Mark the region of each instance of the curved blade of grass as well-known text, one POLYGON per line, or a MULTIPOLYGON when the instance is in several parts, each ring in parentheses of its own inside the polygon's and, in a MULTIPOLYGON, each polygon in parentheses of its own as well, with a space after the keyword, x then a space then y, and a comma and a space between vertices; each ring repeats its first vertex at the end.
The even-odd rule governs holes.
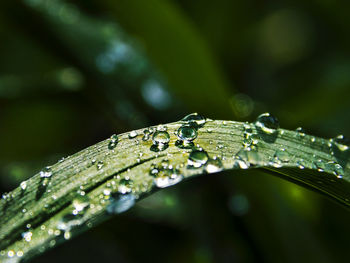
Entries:
POLYGON ((207 120, 203 127, 183 121, 171 123, 153 128, 154 142, 150 138, 150 129, 136 131, 119 135, 118 141, 114 136, 65 159, 37 174, 3 197, 0 201, 0 262, 19 262, 23 259, 27 260, 59 244, 109 218, 114 214, 123 212, 129 208, 137 201, 159 189, 198 175, 218 172, 225 169, 263 168, 294 182, 301 183, 322 192, 348 207, 350 206, 350 175, 348 162, 350 153, 347 145, 297 132, 282 129, 274 130, 266 130, 253 124, 230 121, 207 120), (187 133, 180 133, 187 138, 195 138, 192 143, 180 143, 178 132, 179 127, 185 127, 187 133), (158 137, 167 133, 171 136, 168 143, 155 145, 158 137))

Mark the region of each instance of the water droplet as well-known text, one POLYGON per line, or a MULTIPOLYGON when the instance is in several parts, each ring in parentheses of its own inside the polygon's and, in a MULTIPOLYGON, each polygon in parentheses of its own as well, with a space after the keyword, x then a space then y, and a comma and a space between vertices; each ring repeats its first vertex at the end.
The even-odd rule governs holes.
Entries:
POLYGON ((194 140, 197 136, 197 129, 190 125, 182 125, 177 131, 177 135, 179 139, 183 141, 190 142, 194 140))
POLYGON ((205 166, 205 171, 208 173, 215 173, 219 172, 223 170, 223 165, 220 159, 218 158, 214 158, 209 160, 208 161, 205 166))
POLYGON ((183 176, 180 172, 180 171, 174 168, 170 167, 170 168, 163 169, 159 170, 159 171, 154 179, 154 183, 155 183, 157 187, 162 188, 168 187, 174 185, 178 183, 183 180, 183 176))
POLYGON ((108 149, 112 150, 117 146, 118 142, 118 136, 115 134, 113 134, 110 139, 108 146, 108 149))
POLYGON ((164 131, 157 131, 153 134, 152 138, 153 144, 151 147, 151 150, 154 151, 161 151, 166 149, 167 148, 170 141, 170 136, 168 132, 164 131))
POLYGON ((301 138, 305 137, 305 131, 302 127, 298 127, 297 129, 296 127, 297 137, 301 138))
POLYGON ((110 203, 107 207, 106 209, 108 213, 113 214, 118 214, 126 211, 132 207, 135 203, 136 198, 135 197, 133 194, 127 194, 123 195, 117 195, 113 197, 110 199, 110 203))
POLYGON ((98 161, 96 166, 97 168, 97 170, 101 170, 103 168, 104 164, 104 162, 102 161, 98 161))
POLYGON ((22 181, 20 185, 21 189, 24 190, 25 190, 27 186, 27 182, 26 181, 22 181))
POLYGON ((312 167, 313 169, 317 169, 319 172, 323 172, 325 169, 325 162, 323 160, 319 159, 317 160, 312 163, 312 167))
POLYGON ((138 135, 136 131, 131 131, 128 136, 130 138, 128 139, 133 139, 134 138, 138 135))
POLYGON ((258 154, 257 150, 251 150, 243 148, 236 154, 235 158, 237 161, 236 168, 238 164, 243 166, 239 168, 246 169, 245 167, 249 168, 249 166, 259 164, 260 160, 259 154, 258 154), (245 163, 240 162, 238 161, 242 161, 245 163))
POLYGON ((144 130, 143 133, 144 134, 142 138, 143 141, 148 141, 150 138, 150 136, 153 132, 153 128, 152 130, 148 128, 144 130))
POLYGON ((131 188, 133 184, 133 181, 129 179, 129 180, 123 178, 119 181, 118 190, 119 193, 124 194, 131 192, 132 188, 131 188))
POLYGON ((183 121, 188 122, 192 124, 197 128, 203 127, 206 122, 206 119, 202 116, 197 113, 193 113, 184 117, 181 121, 183 121))
POLYGON ((279 124, 278 119, 271 114, 269 113, 263 113, 257 117, 255 124, 257 128, 259 128, 264 132, 268 134, 272 134, 276 132, 277 129, 279 129, 279 124))
POLYGON ((285 151, 287 150, 283 148, 281 149, 276 151, 274 155, 275 162, 279 164, 284 163, 288 163, 290 161, 290 157, 287 151, 285 151))
POLYGON ((48 166, 46 167, 41 171, 40 172, 40 177, 44 178, 48 178, 51 177, 52 173, 51 168, 52 167, 48 166))
POLYGON ((348 150, 350 146, 350 142, 348 138, 343 135, 338 135, 338 136, 330 140, 331 143, 335 143, 334 144, 339 150, 343 152, 348 150))
POLYGON ((332 173, 338 177, 338 178, 342 178, 344 174, 344 172, 343 167, 339 164, 333 161, 329 161, 325 166, 325 169, 328 173, 328 171, 332 173))
POLYGON ((75 215, 84 210, 90 205, 89 201, 89 197, 85 195, 78 195, 72 202, 72 206, 74 207, 73 214, 75 215))
POLYGON ((207 163, 209 159, 209 157, 206 151, 202 150, 192 150, 190 154, 188 160, 188 166, 191 167, 195 168, 199 168, 207 163))
POLYGON ((28 231, 26 232, 24 232, 21 234, 23 239, 27 242, 30 242, 32 238, 32 232, 28 231))

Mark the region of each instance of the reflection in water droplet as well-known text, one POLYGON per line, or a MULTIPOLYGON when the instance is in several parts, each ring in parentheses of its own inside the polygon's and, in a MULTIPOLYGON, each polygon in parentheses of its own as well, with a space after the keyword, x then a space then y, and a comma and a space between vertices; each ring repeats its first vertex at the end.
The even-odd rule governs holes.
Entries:
POLYGON ((279 124, 278 119, 269 113, 264 113, 260 115, 257 118, 255 123, 256 127, 260 128, 262 131, 268 134, 272 134, 276 132, 277 129, 279 129, 279 124))
POLYGON ((101 170, 103 168, 104 164, 104 162, 102 161, 98 161, 96 166, 97 168, 97 170, 101 170))
POLYGON ((209 157, 206 151, 202 150, 192 150, 190 154, 188 160, 188 165, 189 167, 198 168, 204 165, 208 162, 209 158, 209 157))
POLYGON ((110 199, 110 203, 107 207, 106 209, 108 213, 113 214, 118 214, 126 211, 132 207, 135 203, 136 198, 135 197, 133 194, 125 194, 123 195, 118 195, 110 199))
POLYGON ((153 134, 152 138, 153 144, 151 147, 151 151, 157 151, 155 152, 164 150, 167 148, 170 141, 170 136, 168 132, 166 131, 158 131, 158 130, 153 134))
POLYGON ((194 127, 198 128, 202 127, 206 123, 206 119, 202 116, 197 113, 193 113, 184 117, 181 121, 183 121, 191 123, 194 127))

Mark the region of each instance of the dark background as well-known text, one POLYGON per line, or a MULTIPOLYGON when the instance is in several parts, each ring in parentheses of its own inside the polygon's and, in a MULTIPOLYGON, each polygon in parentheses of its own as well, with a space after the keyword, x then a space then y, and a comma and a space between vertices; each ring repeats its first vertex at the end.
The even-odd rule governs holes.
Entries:
MULTIPOLYGON (((175 121, 191 112, 199 112, 209 118, 251 121, 262 112, 269 111, 278 117, 283 128, 294 129, 300 125, 310 133, 324 137, 334 137, 338 134, 350 135, 349 109, 350 89, 350 2, 327 0, 294 1, 234 0, 203 1, 173 0, 89 0, 69 1, 47 0, 3 0, 0 9, 0 192, 9 191, 45 166, 106 138, 113 134, 147 126, 175 121)), ((323 196, 259 171, 229 171, 188 181, 170 189, 163 190, 142 201, 131 210, 39 257, 34 262, 252 262, 349 262, 350 212, 323 196)))

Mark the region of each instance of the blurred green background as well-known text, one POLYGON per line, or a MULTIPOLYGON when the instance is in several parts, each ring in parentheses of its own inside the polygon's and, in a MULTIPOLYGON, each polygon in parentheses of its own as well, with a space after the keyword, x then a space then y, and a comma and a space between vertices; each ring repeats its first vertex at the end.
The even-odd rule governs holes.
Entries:
MULTIPOLYGON (((350 2, 326 0, 297 1, 227 0, 210 1, 166 0, 83 0, 73 1, 51 0, 6 0, 0 5, 0 193, 9 191, 45 166, 106 138, 114 133, 120 133, 142 127, 175 121, 191 112, 199 112, 208 118, 252 121, 260 113, 269 111, 278 117, 282 127, 292 129, 301 126, 309 132, 322 137, 333 137, 340 133, 350 135, 349 109, 350 87, 350 2)), ((229 171, 188 181, 170 189, 163 190, 142 201, 134 208, 34 260, 33 262, 237 262, 349 262, 350 212, 323 196, 259 171, 229 171)))

